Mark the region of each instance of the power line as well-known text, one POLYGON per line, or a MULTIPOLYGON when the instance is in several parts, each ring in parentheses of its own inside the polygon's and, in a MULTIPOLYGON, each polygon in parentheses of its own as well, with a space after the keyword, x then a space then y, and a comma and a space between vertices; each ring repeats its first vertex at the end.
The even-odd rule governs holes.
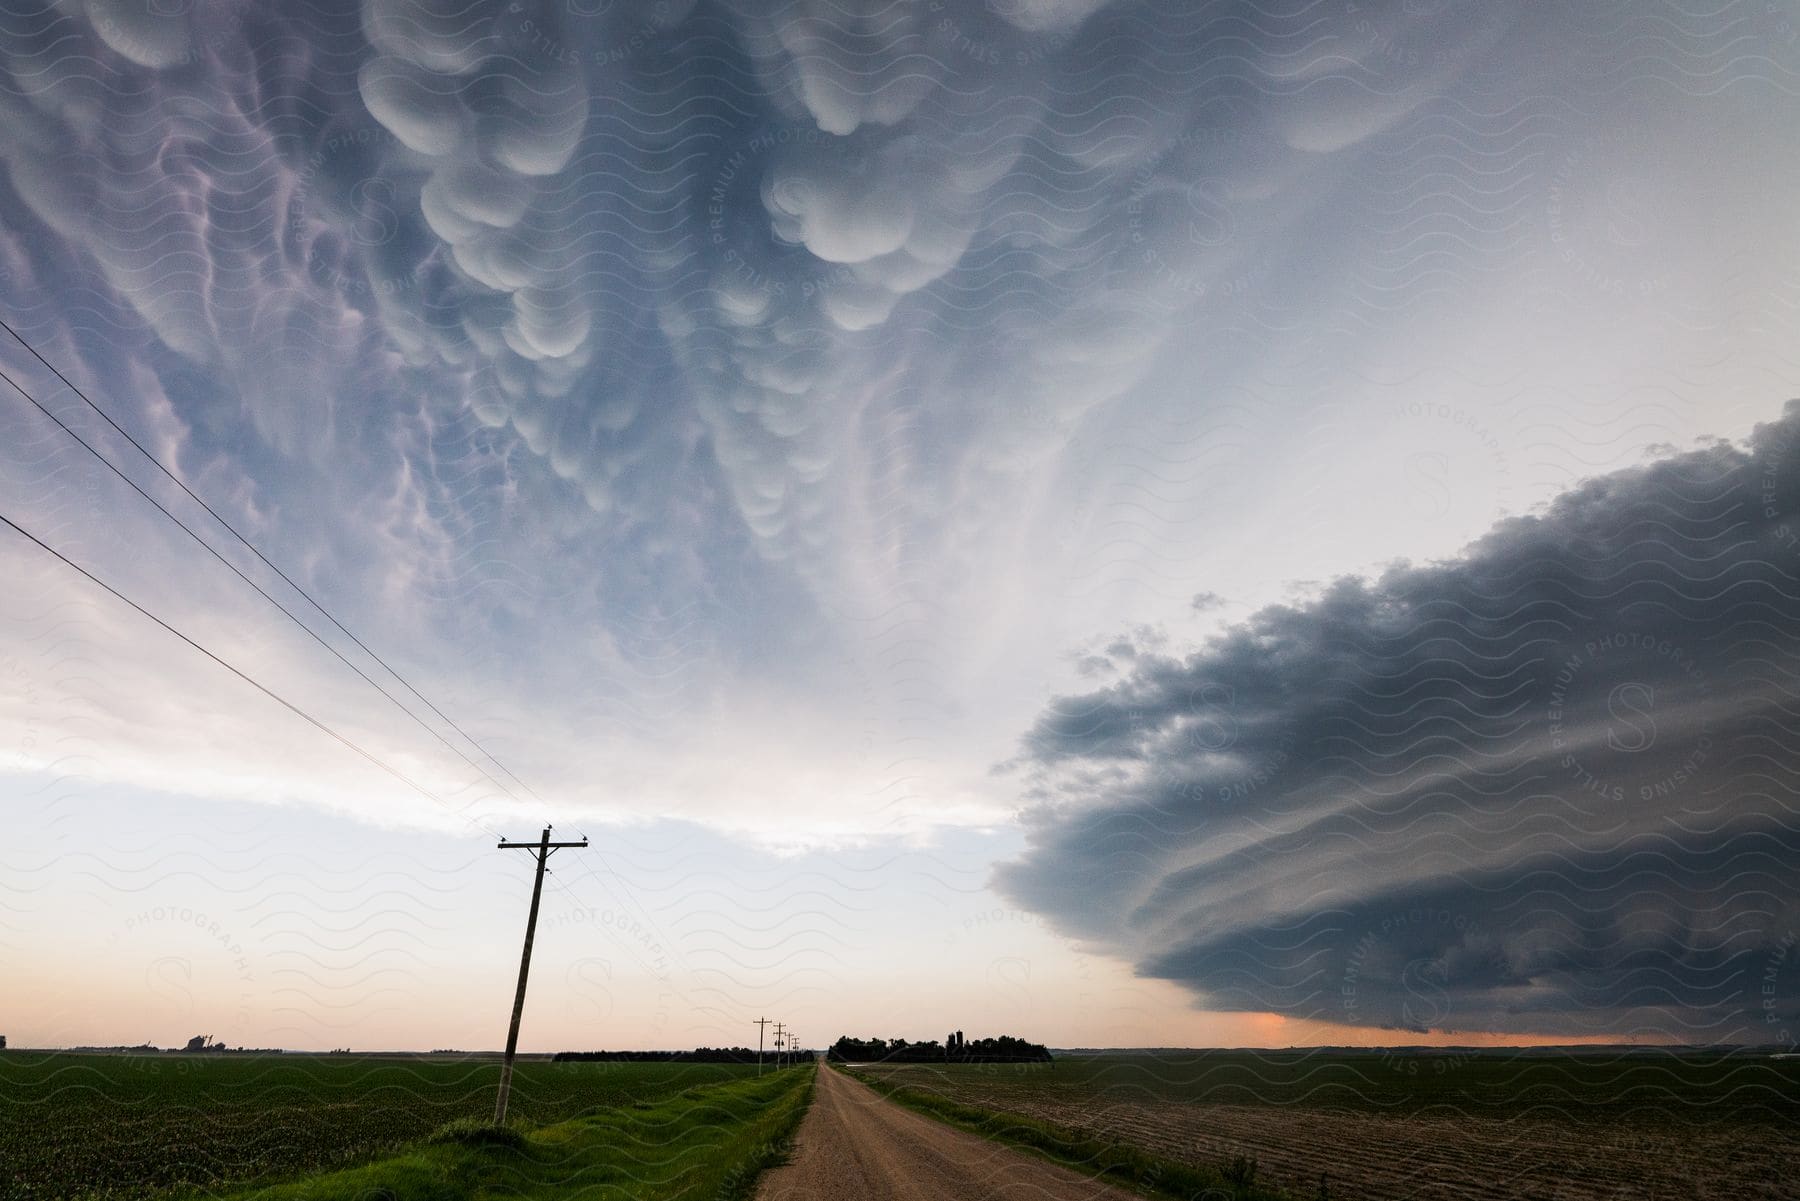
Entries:
MULTIPOLYGON (((0 377, 53 423, 313 639, 465 763, 516 802, 525 803, 512 789, 455 745, 219 551, 206 538, 135 481, 105 454, 60 418, 13 377, 0 368, 0 377)), ((0 327, 13 336, 26 350, 187 495, 344 634, 504 774, 541 804, 543 798, 370 648, 145 447, 3 318, 0 327)), ((572 899, 580 901, 570 889, 553 879, 553 883, 572 899)), ((655 922, 645 913, 645 920, 655 929, 655 922)), ((602 886, 613 893, 602 878, 602 886)))
MULTIPOLYGON (((393 766, 198 642, 65 555, 0 512, 0 522, 164 630, 329 736, 429 800, 448 809, 453 807, 393 766)), ((456 811, 473 825, 486 829, 460 811, 456 811)))
MULTIPOLYGON (((604 876, 590 867, 586 875, 575 879, 595 878, 606 892, 622 909, 629 904, 637 910, 650 930, 659 941, 657 945, 673 956, 683 969, 691 967, 673 938, 660 927, 646 906, 635 898, 628 902, 608 884, 604 876)), ((602 867, 617 877, 618 873, 609 863, 600 848, 596 847, 594 852, 602 867)))
MULTIPOLYGON (((362 640, 198 494, 3 318, 0 326, 157 469, 368 656, 499 770, 542 805, 543 798, 362 640)), ((132 479, 120 467, 58 417, 12 377, 0 369, 0 378, 152 505, 340 661, 476 771, 519 804, 525 803, 513 790, 461 750, 227 558, 204 537, 132 479)), ((8 520, 12 527, 138 611, 436 803, 447 808, 451 806, 348 739, 212 653, 8 520)), ((551 874, 553 883, 579 905, 574 893, 551 874)), ((494 831, 455 810, 465 820, 493 836, 494 831)), ((656 928, 646 911, 645 919, 656 928)))
POLYGON ((502 772, 541 803, 542 798, 395 669, 366 645, 314 597, 271 560, 231 523, 217 512, 147 448, 125 429, 8 323, 0 318, 0 326, 152 464, 309 603, 346 637, 371 658, 502 772))
MULTIPOLYGON (((470 817, 464 808, 460 809, 439 797, 375 754, 286 698, 169 623, 6 516, 0 513, 0 522, 64 564, 104 591, 265 695, 433 803, 455 814, 469 824, 491 836, 499 837, 492 829, 470 817)), ((0 368, 0 379, 4 381, 147 501, 197 542, 266 600, 386 698, 491 782, 518 802, 518 797, 508 788, 446 739, 396 697, 345 656, 295 614, 220 553, 216 548, 125 473, 103 453, 89 443, 40 402, 12 376, 0 368)), ((534 928, 537 897, 545 874, 551 875, 553 884, 579 905, 581 900, 550 873, 546 872, 546 865, 540 861, 537 883, 534 887, 532 920, 530 926, 534 928)), ((529 959, 531 931, 528 927, 526 957, 521 969, 521 1002, 524 977, 529 959)), ((518 1013, 515 1009, 513 1028, 509 1035, 509 1047, 516 1045, 518 1013)), ((503 1081, 500 1105, 504 1113, 506 1085, 503 1081)), ((504 771, 504 765, 489 753, 488 758, 504 771)), ((640 958, 646 967, 654 973, 658 969, 640 958)), ((609 894, 613 892, 602 877, 601 884, 609 894)), ((645 913, 646 919, 654 929, 655 922, 645 913)), ((527 790, 532 791, 514 776, 514 780, 527 790)), ((633 955, 637 958, 637 948, 632 948, 633 955)), ((479 744, 469 740, 480 749, 479 744)), ((441 712, 432 706, 434 712, 441 712)), ((662 941, 667 944, 666 935, 662 941)))
MULTIPOLYGON (((499 837, 496 832, 436 795, 373 754, 194 640, 0 513, 0 521, 159 626, 419 793, 490 836, 499 837)), ((516 802, 519 798, 431 727, 250 578, 79 435, 60 420, 1 368, 0 377, 166 516, 364 680, 516 802)), ((550 872, 552 883, 579 906, 582 901, 550 872)), ((657 970, 640 958, 647 970, 657 970)))
POLYGON ((0 377, 44 415, 171 521, 320 645, 472 768, 516 801, 520 800, 508 787, 427 723, 402 702, 227 558, 196 531, 149 493, 100 451, 58 417, 7 372, 0 368, 0 377))

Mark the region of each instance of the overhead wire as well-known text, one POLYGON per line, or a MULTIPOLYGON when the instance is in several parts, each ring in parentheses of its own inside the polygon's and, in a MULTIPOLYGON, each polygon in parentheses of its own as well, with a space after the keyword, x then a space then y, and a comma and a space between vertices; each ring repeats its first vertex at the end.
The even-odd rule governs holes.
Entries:
POLYGON ((9 323, 0 317, 0 326, 133 447, 272 571, 299 594, 338 630, 509 778, 542 804, 542 799, 511 770, 356 635, 315 597, 291 577, 108 413, 9 323))
MULTIPOLYGON (((523 790, 542 804, 542 797, 372 649, 187 484, 2 317, 2 328, 125 440, 345 636, 523 790)), ((51 421, 326 650, 516 803, 525 803, 512 790, 445 737, 298 616, 58 416, 2 368, 2 379, 51 421)), ((370 752, 229 663, 0 514, 0 520, 166 630, 430 800, 453 811, 494 838, 502 836, 451 806, 370 752)), ((637 906, 661 945, 685 965, 685 960, 642 907, 637 906)), ((552 884, 587 912, 594 911, 553 873, 552 884)), ((629 908, 598 873, 590 872, 617 904, 629 908)), ((653 974, 657 969, 643 959, 638 947, 628 952, 653 974)))
POLYGON ((407 706, 248 575, 178 516, 147 491, 104 454, 61 419, 1 367, 0 378, 172 522, 321 646, 477 772, 516 801, 520 800, 509 788, 407 706))
POLYGON ((92 583, 190 647, 430 801, 454 812, 479 829, 484 827, 388 762, 202 644, 1 512, 0 522, 92 583))

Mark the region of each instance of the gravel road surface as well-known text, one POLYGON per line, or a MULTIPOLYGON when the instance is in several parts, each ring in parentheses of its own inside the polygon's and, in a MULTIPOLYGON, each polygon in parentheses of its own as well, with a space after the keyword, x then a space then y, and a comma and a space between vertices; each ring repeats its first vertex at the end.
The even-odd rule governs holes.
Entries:
POLYGON ((886 1100, 866 1086, 821 1065, 813 1102, 797 1131, 792 1163, 765 1173, 759 1188, 758 1201, 1073 1201, 1138 1201, 1127 1193, 1069 1170, 928 1119, 886 1100))

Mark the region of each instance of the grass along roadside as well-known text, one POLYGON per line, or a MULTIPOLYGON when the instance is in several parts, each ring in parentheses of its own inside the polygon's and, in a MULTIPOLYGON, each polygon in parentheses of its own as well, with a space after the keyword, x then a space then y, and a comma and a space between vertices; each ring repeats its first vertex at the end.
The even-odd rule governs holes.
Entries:
POLYGON ((763 1077, 700 1086, 655 1100, 627 1104, 554 1125, 499 1131, 469 1121, 453 1123, 429 1138, 387 1159, 262 1187, 206 1195, 218 1201, 452 1201, 494 1196, 551 1199, 581 1195, 585 1201, 747 1201, 762 1170, 783 1161, 793 1132, 811 1100, 815 1072, 786 1070, 763 1077))
POLYGON ((1035 1118, 968 1105, 927 1090, 893 1084, 851 1069, 834 1065, 835 1069, 868 1085, 887 1098, 914 1111, 996 1142, 1032 1153, 1150 1197, 1186 1201, 1311 1201, 1292 1192, 1257 1182, 1255 1160, 1240 1158, 1213 1169, 1174 1161, 1125 1144, 1087 1134, 1035 1118))
MULTIPOLYGON (((0 1201, 149 1201, 172 1190, 214 1195, 375 1162, 403 1153, 449 1122, 491 1118, 500 1065, 497 1056, 437 1055, 185 1055, 177 1053, 89 1054, 0 1050, 0 1201)), ((557 1063, 535 1059, 517 1063, 510 1110, 521 1129, 558 1124, 642 1101, 658 1101, 701 1085, 754 1078, 756 1066, 642 1062, 557 1063)))

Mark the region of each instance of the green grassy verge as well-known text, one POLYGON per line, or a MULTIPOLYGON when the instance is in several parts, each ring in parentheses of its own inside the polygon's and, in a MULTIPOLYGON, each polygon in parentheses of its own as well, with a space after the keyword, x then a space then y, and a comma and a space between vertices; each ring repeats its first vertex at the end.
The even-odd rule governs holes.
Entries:
POLYGON ((836 1068, 876 1089, 885 1097, 916 1112, 1005 1145, 1025 1150, 1145 1195, 1175 1201, 1299 1201, 1292 1192, 1257 1183, 1255 1161, 1242 1159, 1213 1168, 1180 1163, 1119 1142, 1099 1138, 1031 1117, 967 1105, 927 1090, 895 1085, 850 1069, 836 1068))
POLYGON ((462 1201, 490 1197, 553 1199, 580 1195, 584 1201, 746 1201, 762 1169, 783 1161, 793 1132, 810 1101, 815 1075, 812 1071, 781 1071, 764 1077, 700 1086, 652 1101, 638 1102, 537 1129, 499 1131, 471 1121, 457 1122, 398 1154, 365 1165, 222 1195, 235 1201, 462 1201))

